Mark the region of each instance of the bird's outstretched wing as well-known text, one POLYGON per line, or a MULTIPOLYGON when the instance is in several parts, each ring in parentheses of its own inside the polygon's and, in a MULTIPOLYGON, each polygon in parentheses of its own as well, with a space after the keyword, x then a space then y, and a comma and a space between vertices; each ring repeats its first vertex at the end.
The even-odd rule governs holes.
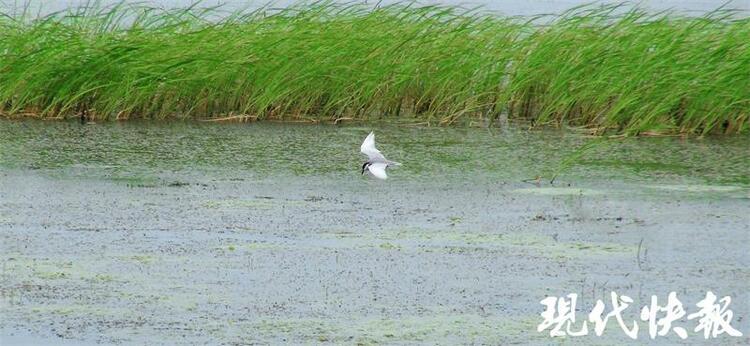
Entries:
POLYGON ((378 163, 373 163, 368 166, 368 169, 373 176, 379 179, 383 180, 387 179, 386 169, 387 165, 385 162, 376 162, 378 163))
POLYGON ((375 148, 374 132, 371 132, 365 139, 361 146, 361 152, 367 156, 371 160, 375 159, 376 160, 385 160, 384 156, 383 156, 379 150, 375 148))

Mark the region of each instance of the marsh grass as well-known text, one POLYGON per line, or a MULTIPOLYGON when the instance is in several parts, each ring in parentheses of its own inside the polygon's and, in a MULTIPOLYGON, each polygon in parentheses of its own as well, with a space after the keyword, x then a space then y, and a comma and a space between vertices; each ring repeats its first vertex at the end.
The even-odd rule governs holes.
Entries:
POLYGON ((750 107, 750 19, 735 11, 719 10, 698 18, 666 13, 653 14, 626 6, 580 7, 555 17, 507 18, 478 10, 404 3, 374 8, 364 4, 305 3, 281 9, 263 8, 226 14, 217 9, 190 8, 169 10, 133 5, 102 6, 96 3, 35 19, 26 12, 0 15, 0 113, 10 117, 27 116, 50 118, 84 117, 90 119, 175 118, 320 120, 408 118, 437 125, 469 121, 491 122, 500 117, 529 121, 534 125, 579 126, 597 134, 736 133, 747 131, 750 107))

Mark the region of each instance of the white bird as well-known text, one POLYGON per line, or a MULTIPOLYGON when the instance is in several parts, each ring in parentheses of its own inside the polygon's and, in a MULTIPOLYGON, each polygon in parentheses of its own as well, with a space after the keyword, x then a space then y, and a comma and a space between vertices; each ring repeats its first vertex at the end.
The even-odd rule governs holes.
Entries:
POLYGON ((374 132, 371 132, 365 139, 361 146, 361 152, 369 158, 362 166, 362 172, 363 176, 368 170, 370 174, 379 179, 387 180, 386 168, 401 165, 400 163, 388 160, 382 154, 375 146, 374 136, 374 132))

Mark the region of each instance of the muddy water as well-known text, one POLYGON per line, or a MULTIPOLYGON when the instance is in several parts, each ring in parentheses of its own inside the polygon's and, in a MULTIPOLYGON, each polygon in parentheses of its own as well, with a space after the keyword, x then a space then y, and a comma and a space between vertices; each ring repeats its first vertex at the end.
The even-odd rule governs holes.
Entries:
MULTIPOLYGON (((255 124, 222 124, 137 122, 82 125, 62 122, 0 121, 0 341, 4 344, 128 344, 265 343, 458 344, 550 343, 549 335, 537 332, 544 297, 579 294, 578 319, 584 319, 597 299, 608 301, 611 290, 632 297, 635 303, 624 315, 632 321, 655 294, 662 304, 674 290, 690 314, 707 290, 732 297, 733 325, 747 336, 721 339, 722 344, 748 344, 750 332, 749 207, 750 137, 711 139, 642 138, 608 142, 591 147, 573 164, 560 164, 590 139, 571 132, 437 128, 255 124), (385 183, 360 176, 359 143, 374 128, 380 149, 390 158, 404 163, 385 183), (554 185, 523 182, 539 175, 546 177, 560 172, 554 185)), ((568 341, 596 344, 628 343, 617 323, 610 323, 601 338, 592 335, 568 341)), ((695 321, 682 321, 692 343, 704 343, 703 334, 693 332, 695 321)), ((648 339, 647 323, 640 321, 639 341, 648 339)), ((657 343, 673 344, 680 341, 673 335, 656 339, 657 343)))

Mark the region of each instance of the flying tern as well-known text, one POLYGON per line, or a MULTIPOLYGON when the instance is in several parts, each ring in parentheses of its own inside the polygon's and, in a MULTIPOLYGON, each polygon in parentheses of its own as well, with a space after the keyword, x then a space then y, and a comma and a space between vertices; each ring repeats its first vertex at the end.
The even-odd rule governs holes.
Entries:
POLYGON ((363 164, 361 173, 364 175, 366 171, 376 178, 384 180, 387 179, 386 169, 389 167, 400 166, 401 164, 393 161, 387 160, 379 150, 375 148, 374 132, 371 132, 365 139, 361 146, 361 152, 367 156, 368 160, 363 164))

